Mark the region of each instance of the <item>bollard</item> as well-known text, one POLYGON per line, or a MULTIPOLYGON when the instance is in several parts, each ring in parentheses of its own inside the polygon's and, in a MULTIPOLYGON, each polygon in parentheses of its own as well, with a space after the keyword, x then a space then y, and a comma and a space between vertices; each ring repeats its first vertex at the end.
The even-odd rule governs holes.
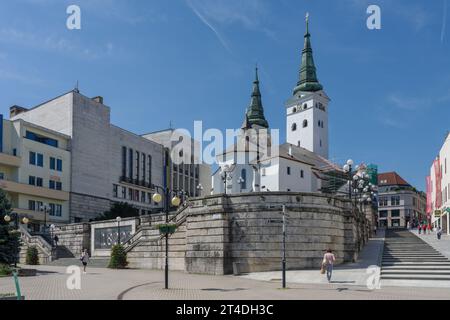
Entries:
POLYGON ((17 300, 21 300, 22 298, 19 282, 17 271, 14 271, 13 274, 16 290, 17 300))

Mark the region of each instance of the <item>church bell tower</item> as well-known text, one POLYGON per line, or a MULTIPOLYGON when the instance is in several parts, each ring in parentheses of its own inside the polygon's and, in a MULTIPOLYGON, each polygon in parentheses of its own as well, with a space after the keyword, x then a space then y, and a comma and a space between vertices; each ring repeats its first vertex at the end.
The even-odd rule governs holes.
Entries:
POLYGON ((311 36, 309 32, 309 14, 306 15, 306 32, 304 38, 304 47, 302 51, 302 57, 298 83, 293 92, 293 96, 286 102, 287 120, 287 143, 301 147, 313 152, 327 159, 329 155, 328 128, 328 105, 330 100, 323 89, 323 86, 318 82, 311 43, 311 36))

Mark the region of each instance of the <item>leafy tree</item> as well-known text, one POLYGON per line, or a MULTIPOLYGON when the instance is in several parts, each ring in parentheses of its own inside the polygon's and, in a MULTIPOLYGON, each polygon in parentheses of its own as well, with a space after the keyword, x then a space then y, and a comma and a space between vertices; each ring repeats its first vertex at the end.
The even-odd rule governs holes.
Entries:
POLYGON ((8 223, 4 219, 5 216, 11 214, 11 204, 5 192, 0 188, 0 264, 10 265, 14 263, 19 252, 20 248, 20 240, 19 233, 8 223))
POLYGON ((117 202, 112 205, 112 206, 110 210, 105 212, 100 216, 93 220, 96 221, 113 220, 120 216, 121 218, 134 217, 139 216, 139 210, 131 205, 127 203, 123 202, 117 202))
POLYGON ((122 245, 116 244, 118 245, 113 246, 111 252, 111 256, 108 268, 115 269, 124 269, 126 268, 128 264, 127 259, 127 255, 122 245))
POLYGON ((29 265, 38 265, 39 263, 39 258, 38 251, 36 247, 30 247, 27 249, 26 256, 26 264, 29 265))

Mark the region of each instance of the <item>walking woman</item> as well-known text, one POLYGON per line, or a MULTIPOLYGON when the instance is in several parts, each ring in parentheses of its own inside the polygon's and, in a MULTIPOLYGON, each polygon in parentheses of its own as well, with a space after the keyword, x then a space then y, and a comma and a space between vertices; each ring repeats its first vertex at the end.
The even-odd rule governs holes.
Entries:
POLYGON ((86 268, 89 261, 89 255, 87 249, 84 249, 81 254, 81 255, 80 259, 83 265, 83 271, 85 275, 86 273, 86 268))
POLYGON ((333 269, 333 265, 336 259, 334 254, 333 254, 331 249, 328 249, 324 256, 323 261, 323 262, 326 267, 326 271, 328 282, 332 281, 331 280, 333 269))

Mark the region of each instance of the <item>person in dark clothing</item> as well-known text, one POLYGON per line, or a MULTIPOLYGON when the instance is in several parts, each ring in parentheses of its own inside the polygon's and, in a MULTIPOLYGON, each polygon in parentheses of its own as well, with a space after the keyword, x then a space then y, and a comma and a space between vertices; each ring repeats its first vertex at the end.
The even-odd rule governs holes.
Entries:
POLYGON ((58 243, 59 239, 57 235, 55 235, 53 239, 55 247, 59 246, 58 245, 58 243))

